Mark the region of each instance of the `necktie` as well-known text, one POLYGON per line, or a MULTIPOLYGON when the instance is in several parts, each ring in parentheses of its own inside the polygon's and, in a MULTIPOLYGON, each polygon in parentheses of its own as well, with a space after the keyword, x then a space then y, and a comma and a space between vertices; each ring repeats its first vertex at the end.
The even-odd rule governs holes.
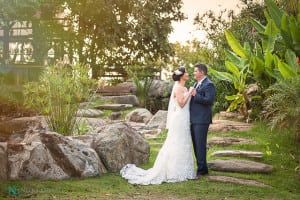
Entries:
POLYGON ((193 86, 195 88, 197 88, 198 82, 195 82, 193 86))

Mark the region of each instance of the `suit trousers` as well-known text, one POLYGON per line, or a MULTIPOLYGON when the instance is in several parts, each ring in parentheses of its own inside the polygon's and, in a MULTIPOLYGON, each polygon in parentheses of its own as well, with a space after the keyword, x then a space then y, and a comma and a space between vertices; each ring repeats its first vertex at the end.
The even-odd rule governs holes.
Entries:
POLYGON ((193 143, 194 151, 196 157, 197 163, 197 175, 204 175, 208 174, 207 160, 206 158, 207 150, 206 145, 207 147, 207 136, 209 125, 210 124, 191 124, 191 134, 193 143))

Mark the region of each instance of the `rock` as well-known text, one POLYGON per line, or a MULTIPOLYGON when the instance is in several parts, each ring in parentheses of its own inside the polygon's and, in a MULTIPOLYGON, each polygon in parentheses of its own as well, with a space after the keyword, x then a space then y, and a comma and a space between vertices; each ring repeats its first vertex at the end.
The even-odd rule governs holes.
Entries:
POLYGON ((8 144, 7 150, 8 154, 9 176, 10 179, 53 179, 57 180, 75 177, 88 177, 100 175, 106 172, 105 168, 94 149, 91 148, 87 145, 81 143, 53 132, 38 132, 34 133, 26 133, 22 141, 20 142, 21 137, 17 138, 11 138, 8 144))
POLYGON ((106 120, 99 118, 77 118, 78 123, 87 123, 85 124, 89 126, 93 129, 94 129, 98 127, 102 126, 108 123, 106 120))
POLYGON ((146 123, 144 124, 148 123, 153 116, 151 112, 144 108, 138 108, 140 109, 136 109, 132 111, 125 116, 125 120, 128 121, 144 123, 146 123))
POLYGON ((212 138, 208 140, 208 146, 219 145, 227 146, 235 144, 256 144, 256 141, 249 139, 242 138, 230 137, 212 137, 212 138))
POLYGON ((159 110, 151 119, 147 124, 146 123, 145 129, 149 130, 156 129, 165 129, 166 127, 167 115, 167 111, 161 110, 159 110))
POLYGON ((104 105, 100 105, 96 107, 97 109, 104 110, 110 110, 119 111, 128 109, 133 107, 133 105, 131 104, 102 104, 104 105))
POLYGON ((4 121, 0 122, 0 133, 7 134, 21 133, 25 133, 28 129, 41 123, 39 119, 36 117, 22 117, 20 118, 16 118, 8 121, 4 121))
POLYGON ((135 94, 137 89, 133 82, 124 82, 119 84, 118 84, 114 86, 107 86, 100 88, 99 88, 97 92, 104 96, 119 96, 124 95, 135 94))
POLYGON ((91 148, 85 144, 77 143, 76 140, 68 140, 67 138, 57 134, 44 134, 42 141, 48 148, 51 152, 53 157, 56 161, 64 170, 66 172, 73 177, 90 177, 100 175, 107 172, 105 168, 94 149, 91 148))
POLYGON ((262 158, 263 154, 262 152, 251 151, 235 150, 220 150, 215 152, 211 155, 216 156, 234 156, 247 157, 258 158, 262 158))
POLYGON ((144 128, 146 124, 144 123, 135 122, 131 121, 126 121, 127 124, 134 129, 139 132, 140 131, 144 130, 144 128))
POLYGON ((161 80, 153 80, 153 81, 150 87, 148 95, 150 96, 148 97, 169 97, 171 93, 172 89, 174 83, 172 82, 168 82, 161 80))
POLYGON ((93 103, 95 102, 82 102, 80 103, 79 104, 79 108, 83 109, 87 109, 85 108, 96 105, 93 103))
POLYGON ((235 119, 241 119, 245 117, 240 114, 241 113, 235 112, 231 112, 221 111, 221 112, 214 115, 214 119, 217 120, 235 119))
POLYGON ((9 139, 10 135, 8 134, 1 134, 0 132, 0 142, 7 142, 9 139))
MULTIPOLYGON (((32 143, 29 145, 23 144, 24 152, 20 152, 16 151, 14 153, 10 150, 11 156, 10 154, 11 170, 10 179, 45 179, 43 180, 52 179, 57 180, 66 179, 72 177, 70 173, 70 175, 59 166, 53 158, 50 152, 44 144, 40 143, 32 143), (19 162, 14 165, 12 165, 13 158, 18 158, 19 162), (22 160, 19 156, 23 154, 29 156, 22 160)), ((14 149, 13 144, 10 149, 14 149)))
POLYGON ((209 181, 223 182, 228 183, 233 183, 237 184, 253 186, 262 187, 272 187, 270 186, 265 184, 258 181, 246 179, 237 178, 225 176, 209 176, 207 177, 209 181))
POLYGON ((252 129, 252 125, 248 123, 239 122, 227 120, 213 120, 213 122, 209 127, 209 132, 220 132, 237 131, 245 131, 250 129, 251 127, 252 129))
POLYGON ((82 117, 95 118, 100 116, 103 115, 103 112, 97 109, 80 109, 79 111, 78 109, 76 116, 78 117, 82 117))
POLYGON ((0 165, 0 180, 7 180, 7 174, 8 170, 7 168, 8 164, 7 159, 7 143, 5 142, 0 142, 0 162, 1 160, 0 165))
POLYGON ((161 131, 161 129, 154 129, 150 130, 143 130, 139 132, 143 135, 145 135, 145 137, 150 138, 155 138, 155 136, 159 134, 161 131))
POLYGON ((112 120, 116 120, 120 118, 122 114, 120 113, 122 112, 112 112, 110 116, 111 121, 112 120))
POLYGON ((83 135, 71 136, 66 136, 69 138, 73 140, 79 141, 78 142, 86 145, 92 148, 93 148, 94 141, 95 135, 96 134, 87 134, 83 135))
POLYGON ((252 161, 242 160, 213 160, 208 162, 208 167, 212 170, 216 171, 231 172, 250 173, 269 173, 273 171, 273 166, 262 163, 252 161))
POLYGON ((135 164, 137 165, 148 162, 150 154, 150 147, 147 141, 138 133, 134 129, 130 127, 124 122, 117 122, 112 124, 108 125, 97 130, 98 134, 95 139, 94 148, 103 162, 106 168, 110 171, 116 172, 120 170, 123 166, 129 163, 135 164))
POLYGON ((139 106, 140 104, 138 99, 136 95, 124 95, 120 96, 101 96, 101 98, 100 99, 106 102, 107 101, 112 103, 121 104, 132 104, 134 106, 139 106))

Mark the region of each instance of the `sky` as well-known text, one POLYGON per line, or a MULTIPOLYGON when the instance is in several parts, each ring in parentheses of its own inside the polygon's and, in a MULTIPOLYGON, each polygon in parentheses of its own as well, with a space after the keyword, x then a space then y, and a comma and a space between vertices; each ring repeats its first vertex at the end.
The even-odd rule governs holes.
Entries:
POLYGON ((238 9, 237 5, 239 2, 239 0, 182 0, 183 2, 182 12, 186 14, 187 19, 183 21, 174 23, 173 24, 174 31, 169 35, 169 41, 172 42, 176 42, 176 41, 180 42, 184 44, 187 40, 191 40, 194 38, 201 40, 205 39, 205 33, 202 31, 196 31, 196 26, 193 25, 193 20, 197 13, 200 13, 200 15, 204 14, 206 11, 211 10, 215 11, 217 13, 221 10, 225 9, 230 9, 234 10, 238 13, 238 9))

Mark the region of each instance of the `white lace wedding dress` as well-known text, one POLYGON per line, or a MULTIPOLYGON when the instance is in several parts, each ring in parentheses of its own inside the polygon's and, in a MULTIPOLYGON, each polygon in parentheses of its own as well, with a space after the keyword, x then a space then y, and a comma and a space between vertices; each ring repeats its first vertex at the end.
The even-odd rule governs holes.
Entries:
POLYGON ((123 178, 127 179, 129 183, 134 184, 146 185, 153 184, 160 184, 163 182, 176 182, 185 181, 189 179, 193 179, 195 177, 194 164, 192 149, 192 144, 190 131, 189 110, 189 100, 182 109, 180 106, 179 106, 173 95, 175 86, 174 87, 170 99, 168 111, 167 123, 168 133, 167 137, 163 145, 158 154, 155 162, 153 167, 147 170, 142 169, 137 167, 133 164, 128 164, 121 169, 120 173, 123 178))

